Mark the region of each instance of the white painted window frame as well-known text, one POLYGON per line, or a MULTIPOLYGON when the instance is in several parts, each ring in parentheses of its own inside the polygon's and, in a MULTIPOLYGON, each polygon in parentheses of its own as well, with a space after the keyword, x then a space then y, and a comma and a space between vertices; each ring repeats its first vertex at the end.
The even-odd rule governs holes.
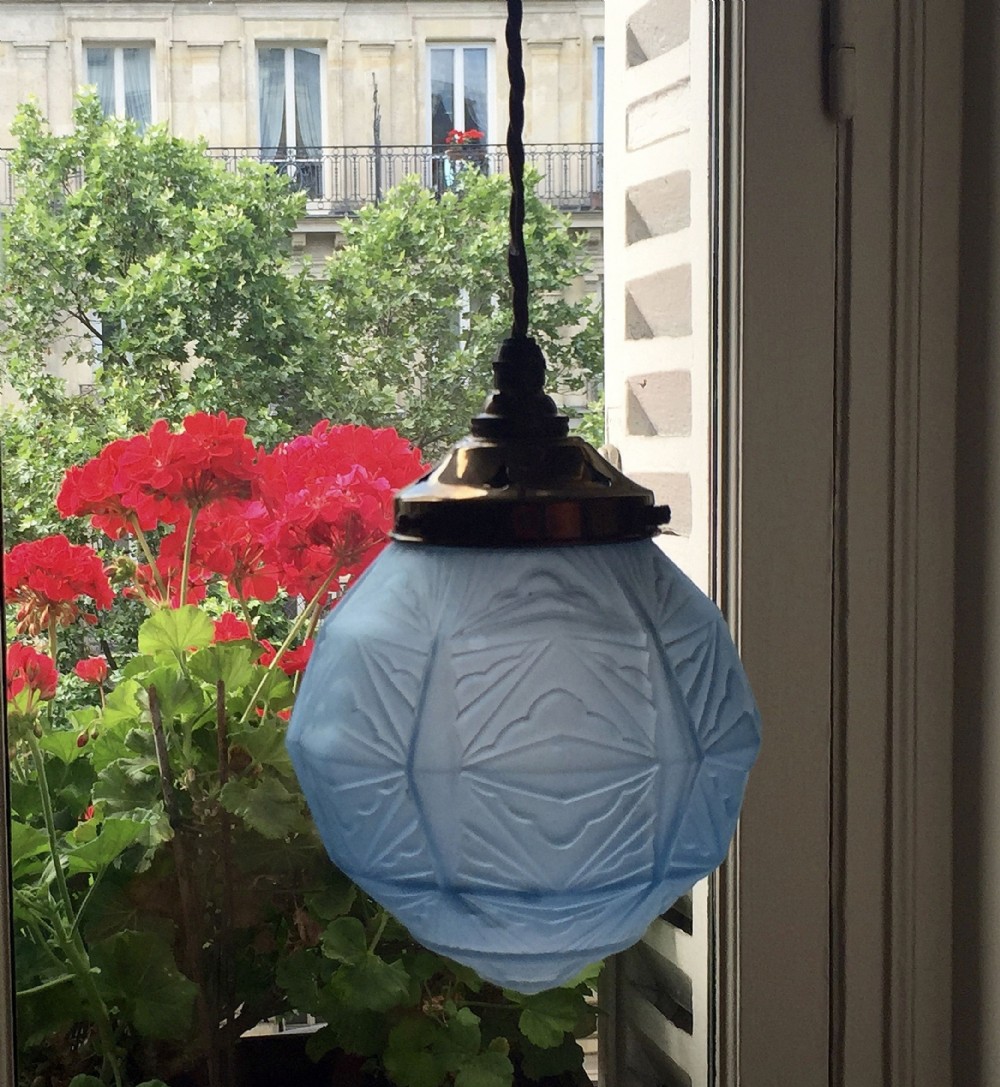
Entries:
POLYGON ((319 45, 278 42, 258 41, 255 44, 255 83, 258 96, 254 103, 257 108, 258 144, 261 138, 259 130, 259 96, 260 92, 259 55, 260 51, 266 49, 283 49, 285 57, 284 75, 285 91, 286 133, 291 133, 291 139, 286 139, 286 149, 298 155, 299 149, 294 142, 296 126, 295 79, 294 72, 295 50, 307 51, 316 55, 320 58, 320 86, 321 124, 324 135, 327 131, 327 104, 326 81, 323 77, 325 69, 325 48, 319 45))
POLYGON ((155 43, 144 40, 140 41, 107 41, 87 40, 83 46, 83 57, 85 81, 88 70, 88 53, 90 49, 112 49, 114 86, 114 116, 125 119, 124 54, 125 48, 145 49, 149 68, 150 90, 150 124, 155 124, 157 119, 156 71, 155 57, 156 51, 155 43))
MULTIPOLYGON (((296 129, 294 61, 294 50, 304 50, 318 55, 320 59, 320 97, 322 146, 326 146, 329 130, 327 60, 326 43, 288 41, 260 38, 253 42, 253 130, 257 135, 257 146, 261 147, 261 139, 259 112, 260 106, 260 51, 266 49, 283 49, 285 56, 284 74, 286 119, 286 156, 306 160, 294 141, 296 129), (290 131, 292 138, 290 142, 287 135, 290 131)), ((331 165, 328 156, 324 156, 321 162, 321 177, 322 191, 317 197, 309 200, 307 206, 315 210, 324 206, 326 195, 332 191, 331 165)))
POLYGON ((464 120, 464 55, 459 62, 459 55, 467 49, 485 49, 487 58, 487 120, 490 143, 497 143, 495 107, 496 93, 496 74, 495 51, 493 43, 488 41, 472 40, 451 41, 447 40, 428 40, 425 45, 425 90, 424 131, 427 144, 432 144, 432 73, 431 54, 436 50, 449 50, 455 53, 454 78, 456 113, 460 104, 463 117, 462 130, 466 128, 464 120))

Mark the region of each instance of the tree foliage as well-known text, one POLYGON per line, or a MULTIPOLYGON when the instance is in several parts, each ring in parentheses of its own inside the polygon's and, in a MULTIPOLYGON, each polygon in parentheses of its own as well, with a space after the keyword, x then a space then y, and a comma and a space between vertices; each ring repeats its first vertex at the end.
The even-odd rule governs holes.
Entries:
MULTIPOLYGON (((342 226, 342 245, 324 267, 308 267, 291 256, 290 235, 304 212, 304 196, 266 165, 244 161, 233 170, 207 156, 203 145, 176 138, 159 126, 140 131, 132 121, 103 117, 96 97, 81 96, 70 135, 55 136, 35 105, 23 106, 13 130, 19 143, 11 159, 18 199, 3 222, 0 304, 0 374, 16 392, 19 403, 1 417, 8 494, 4 528, 8 542, 54 529, 50 503, 67 458, 78 463, 95 454, 108 439, 144 429, 158 416, 176 422, 194 410, 245 416, 260 439, 273 443, 322 419, 395 427, 432 456, 464 433, 490 387, 490 363, 510 321, 506 267, 508 180, 465 165, 449 193, 433 194, 412 177, 342 226), (72 365, 80 363, 93 395, 80 396, 72 365)), ((601 318, 589 299, 572 301, 570 287, 586 267, 582 247, 564 216, 529 196, 526 235, 533 276, 532 331, 549 356, 552 388, 580 392, 600 364, 601 318)))
MULTIPOLYGON (((377 425, 390 423, 425 450, 435 452, 466 433, 469 418, 480 410, 491 381, 491 363, 511 321, 506 267, 509 182, 505 176, 486 177, 470 167, 461 172, 454 190, 439 195, 426 190, 414 176, 390 192, 383 204, 366 208, 344 227, 344 245, 328 264, 323 289, 333 355, 337 360, 338 411, 347 419, 377 425)), ((532 332, 548 356, 553 388, 581 393, 590 374, 601 367, 601 323, 590 299, 569 301, 566 293, 584 267, 580 241, 567 229, 566 218, 531 194, 530 178, 525 234, 532 272, 532 332)))

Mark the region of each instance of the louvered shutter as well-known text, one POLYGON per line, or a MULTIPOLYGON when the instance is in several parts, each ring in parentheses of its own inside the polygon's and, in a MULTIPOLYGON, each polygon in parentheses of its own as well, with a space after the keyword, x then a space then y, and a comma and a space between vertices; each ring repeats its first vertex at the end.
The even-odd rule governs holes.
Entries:
MULTIPOLYGON (((709 355, 708 88, 708 29, 692 0, 634 2, 606 6, 606 102, 605 273, 608 440, 620 453, 624 469, 671 507, 673 536, 663 540, 667 552, 704 589, 709 579, 709 355)), ((601 1080, 603 1087, 707 1087, 709 1058, 710 944, 708 885, 702 883, 655 921, 641 943, 608 964, 602 990, 601 1080)))

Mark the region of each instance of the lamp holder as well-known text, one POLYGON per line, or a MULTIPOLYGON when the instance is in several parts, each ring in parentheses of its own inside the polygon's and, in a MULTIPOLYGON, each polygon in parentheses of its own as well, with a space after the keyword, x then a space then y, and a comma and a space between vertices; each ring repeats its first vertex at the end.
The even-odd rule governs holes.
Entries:
POLYGON ((528 335, 528 265, 524 242, 524 151, 523 138, 525 81, 521 36, 522 0, 507 0, 506 35, 510 89, 507 143, 511 185, 508 267, 512 290, 513 325, 510 337, 502 342, 493 364, 494 390, 481 413, 471 420, 471 434, 453 446, 434 470, 396 496, 393 538, 400 542, 469 547, 520 547, 639 540, 655 535, 670 519, 669 507, 655 505, 653 493, 622 474, 581 438, 569 437, 569 421, 544 391, 546 362, 538 343, 528 335))

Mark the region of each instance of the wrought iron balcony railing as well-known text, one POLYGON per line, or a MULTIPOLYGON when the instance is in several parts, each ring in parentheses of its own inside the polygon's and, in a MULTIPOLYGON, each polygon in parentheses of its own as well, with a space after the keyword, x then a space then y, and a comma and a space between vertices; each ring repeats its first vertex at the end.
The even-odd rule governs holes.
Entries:
MULTIPOLYGON (((452 188, 463 169, 475 168, 489 174, 504 173, 507 168, 506 148, 501 145, 393 145, 333 147, 304 150, 278 150, 255 147, 209 148, 208 154, 233 169, 241 159, 269 163, 307 194, 307 216, 346 216, 382 199, 386 192, 409 175, 417 175, 425 187, 441 194, 452 188)), ((543 201, 564 211, 600 210, 603 196, 603 145, 596 143, 536 144, 526 146, 526 163, 541 176, 536 190, 543 201)), ((0 206, 12 204, 16 193, 7 152, 0 151, 0 206)))

